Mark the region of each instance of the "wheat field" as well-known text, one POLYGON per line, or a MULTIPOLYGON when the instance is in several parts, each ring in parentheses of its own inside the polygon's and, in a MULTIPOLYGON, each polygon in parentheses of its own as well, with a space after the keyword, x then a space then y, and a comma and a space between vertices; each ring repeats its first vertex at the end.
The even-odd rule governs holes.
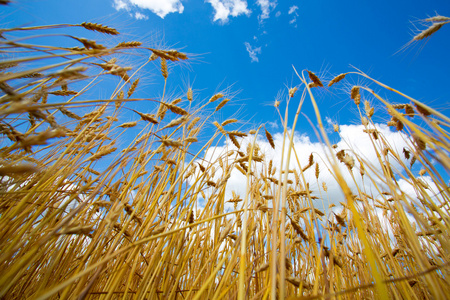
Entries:
MULTIPOLYGON (((1 133, 0 166, 0 299, 398 299, 445 299, 450 292, 449 266, 450 262, 450 190, 446 181, 450 167, 449 118, 440 112, 358 70, 343 73, 326 82, 313 72, 296 70, 296 86, 288 89, 285 111, 277 102, 274 107, 284 126, 277 138, 263 125, 243 130, 242 120, 230 118, 220 124, 214 117, 232 98, 227 90, 200 100, 190 87, 181 97, 173 97, 165 84, 176 76, 170 67, 189 60, 188 55, 176 50, 150 48, 140 41, 123 41, 112 47, 71 34, 72 30, 86 30, 104 36, 120 36, 119 31, 104 24, 81 23, 0 29, 0 90, 0 125, 1 133), (332 143, 326 130, 315 95, 325 88, 331 90, 345 84, 350 77, 372 84, 352 86, 347 99, 360 115, 356 123, 362 126, 376 159, 369 160, 352 148, 342 148, 332 143), (295 129, 305 101, 313 104, 323 155, 295 152, 295 129), (142 69, 162 77, 161 93, 152 98, 133 98, 140 87, 142 69), (395 148, 373 120, 375 114, 387 114, 386 126, 403 137, 406 147, 395 148), (73 47, 67 47, 37 42, 50 30, 60 30, 60 37, 73 47), (327 190, 331 182, 318 180, 325 173, 338 184, 343 201, 335 206, 329 199, 337 196, 327 190), (238 173, 245 181, 245 192, 229 191, 230 181, 238 173), (137 67, 123 64, 135 52, 149 58, 137 67), (281 156, 275 162, 260 146, 264 141, 281 156), (205 153, 226 141, 226 146, 219 154, 212 156, 205 153), (103 84, 108 91, 103 98, 91 97, 103 84), (400 179, 413 189, 413 194, 399 184, 400 179), (146 111, 135 109, 137 102, 145 103, 146 111), (385 93, 396 99, 396 103, 386 100, 385 93), (294 120, 288 120, 288 111, 295 112, 294 120), (376 105, 366 100, 369 95, 377 100, 376 105)), ((443 16, 414 38, 412 42, 427 38, 450 21, 443 16)), ((337 123, 334 128, 338 135, 341 130, 337 123)))

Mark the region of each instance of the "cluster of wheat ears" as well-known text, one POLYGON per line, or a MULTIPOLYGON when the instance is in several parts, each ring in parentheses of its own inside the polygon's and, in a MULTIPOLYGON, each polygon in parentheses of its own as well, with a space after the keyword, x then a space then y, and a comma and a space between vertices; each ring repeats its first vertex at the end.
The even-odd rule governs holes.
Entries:
MULTIPOLYGON (((235 299, 369 299, 444 299, 450 292, 449 270, 450 254, 450 192, 445 180, 450 168, 449 118, 426 105, 357 71, 338 75, 326 85, 311 71, 298 72, 298 85, 290 89, 286 101, 286 114, 281 118, 284 128, 282 145, 275 145, 273 136, 263 126, 249 131, 236 130, 237 120, 214 121, 214 114, 230 101, 228 93, 218 93, 202 102, 189 87, 177 100, 166 96, 166 85, 160 98, 140 99, 132 98, 139 86, 139 75, 144 66, 160 64, 165 84, 169 78, 169 65, 189 58, 179 51, 149 48, 137 41, 122 42, 111 48, 94 41, 67 34, 74 26, 106 36, 120 34, 116 29, 93 23, 0 29, 0 88, 2 92, 0 99, 0 298, 5 299, 235 299), (350 77, 361 78, 403 101, 392 104, 368 86, 353 86, 348 99, 355 106, 378 159, 369 162, 351 149, 338 150, 328 140, 314 95, 320 89, 332 89, 350 77), (312 102, 318 122, 317 129, 327 154, 327 169, 320 170, 313 154, 306 166, 300 164, 302 153, 295 153, 294 132, 305 99, 312 102), (319 209, 313 205, 328 197, 326 182, 313 191, 303 173, 314 168, 317 179, 322 171, 330 173, 339 184, 345 199, 339 208, 319 209), (379 102, 377 113, 389 112, 391 129, 404 132, 408 145, 399 154, 373 123, 374 108, 366 99, 369 95, 379 102), (86 99, 87 91, 98 88, 96 84, 107 77, 116 79, 117 86, 106 99, 86 99), (70 48, 29 43, 56 29, 65 30, 60 36, 75 46, 70 48), (226 191, 231 174, 236 171, 246 175, 246 192, 228 197, 226 191), (263 138, 282 155, 280 166, 266 158, 257 143, 263 138), (121 65, 121 59, 133 53, 147 53, 148 60, 137 69, 121 65), (228 139, 230 147, 214 160, 205 159, 204 152, 228 139), (378 191, 375 195, 356 182, 359 175, 374 184, 378 191), (401 178, 415 188, 414 194, 404 192, 398 183, 401 178), (134 101, 142 101, 149 112, 126 108, 134 101), (298 105, 294 119, 288 120, 289 103, 298 105), (134 116, 135 121, 119 122, 124 113, 134 116), (350 183, 343 178, 346 171, 354 178, 350 183), (426 173, 434 187, 421 178, 426 173)), ((449 18, 435 17, 417 39, 425 39, 449 22, 449 18)))

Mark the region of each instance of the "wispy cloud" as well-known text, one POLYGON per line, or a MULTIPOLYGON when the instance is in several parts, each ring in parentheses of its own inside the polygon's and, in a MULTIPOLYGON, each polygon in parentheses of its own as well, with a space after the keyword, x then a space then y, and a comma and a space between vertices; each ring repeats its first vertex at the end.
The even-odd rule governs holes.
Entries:
POLYGON ((135 18, 139 20, 144 19, 144 20, 148 19, 148 16, 145 15, 139 12, 136 12, 134 16, 135 18))
POLYGON ((244 14, 248 16, 251 14, 251 11, 248 9, 246 0, 206 0, 206 2, 210 3, 215 10, 214 19, 212 20, 221 22, 223 24, 228 22, 230 16, 235 17, 244 14))
MULTIPOLYGON (((125 10, 129 12, 135 11, 137 9, 147 9, 151 11, 163 19, 167 14, 176 12, 183 13, 184 7, 180 0, 114 0, 113 7, 119 10, 125 10)), ((138 19, 142 19, 146 17, 146 16, 139 12, 135 12, 131 14, 138 19)))
POLYGON ((247 42, 244 43, 244 44, 246 48, 247 52, 248 52, 251 59, 251 62, 259 62, 259 60, 257 56, 259 54, 261 54, 261 47, 254 48, 247 42))
POLYGON ((268 0, 257 0, 257 4, 260 6, 261 10, 261 15, 257 18, 259 18, 259 22, 263 24, 264 20, 269 18, 271 10, 272 10, 277 6, 277 2, 276 0, 272 1, 268 0))
POLYGON ((294 5, 290 7, 288 13, 290 15, 292 15, 292 19, 288 22, 291 24, 295 26, 296 28, 297 26, 296 21, 297 23, 298 12, 297 14, 298 7, 295 5, 294 5))
POLYGON ((267 125, 273 129, 278 129, 279 127, 278 123, 275 121, 270 121, 266 123, 267 125))
POLYGON ((290 7, 288 13, 288 14, 292 14, 295 13, 298 8, 296 5, 294 5, 290 7))

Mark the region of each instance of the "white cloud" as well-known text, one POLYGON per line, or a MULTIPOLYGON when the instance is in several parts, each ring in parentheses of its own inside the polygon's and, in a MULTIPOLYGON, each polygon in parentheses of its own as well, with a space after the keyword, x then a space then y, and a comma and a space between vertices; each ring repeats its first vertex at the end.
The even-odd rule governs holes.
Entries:
POLYGON ((275 18, 276 16, 278 18, 281 14, 281 12, 279 11, 275 14, 275 18))
POLYGON ((246 0, 206 0, 206 2, 210 3, 215 10, 214 21, 219 21, 222 23, 228 22, 230 16, 235 17, 244 14, 248 16, 252 13, 247 7, 247 4, 246 0))
MULTIPOLYGON (((184 6, 182 5, 181 0, 114 0, 113 7, 117 10, 122 10, 122 9, 127 11, 136 10, 136 8, 147 9, 158 15, 159 17, 164 18, 168 14, 177 12, 181 14, 184 10, 184 6)), ((136 18, 139 19, 145 18, 144 15, 138 12, 132 15, 136 18)))
POLYGON ((298 8, 296 5, 293 5, 293 6, 289 8, 288 14, 292 14, 295 13, 298 8))
POLYGON ((273 9, 277 6, 277 2, 276 0, 272 1, 268 0, 257 0, 257 4, 260 6, 261 10, 261 15, 258 17, 261 24, 265 19, 268 19, 271 11, 273 9))
POLYGON ((261 54, 261 47, 255 48, 254 48, 247 42, 244 43, 247 51, 248 52, 251 59, 251 62, 259 62, 259 60, 257 56, 259 54, 261 54))
MULTIPOLYGON (((382 168, 378 163, 377 153, 372 146, 372 142, 368 133, 363 132, 364 127, 360 125, 340 125, 340 140, 336 143, 337 147, 333 155, 337 152, 344 149, 347 154, 353 157, 356 155, 366 163, 365 175, 361 177, 357 159, 351 173, 343 163, 338 162, 341 173, 355 195, 358 195, 358 188, 364 187, 364 192, 375 197, 380 197, 377 188, 384 192, 390 189, 383 181, 384 177, 382 168), (368 163, 372 166, 373 170, 367 168, 368 163)), ((298 157, 298 161, 292 151, 289 168, 298 170, 305 167, 308 163, 309 154, 313 153, 315 163, 318 163, 320 172, 318 180, 315 176, 315 165, 304 172, 305 181, 309 183, 312 195, 324 199, 324 208, 320 199, 313 204, 319 209, 328 210, 329 203, 340 207, 340 202, 346 202, 345 198, 339 185, 330 170, 332 170, 328 157, 328 150, 322 143, 312 142, 308 136, 295 133, 294 138, 294 147, 298 157), (325 181, 327 188, 327 193, 325 193, 322 186, 325 181)), ((278 179, 281 161, 281 152, 284 136, 280 133, 275 133, 273 137, 276 147, 274 151, 263 135, 258 137, 257 142, 261 151, 266 156, 266 161, 273 160, 273 165, 279 171, 272 177, 278 179)), ((380 124, 375 127, 390 146, 401 154, 404 147, 409 148, 405 135, 400 132, 392 132, 386 125, 380 124)), ((246 177, 234 168, 227 183, 226 194, 227 199, 231 198, 231 191, 235 191, 241 198, 245 198, 246 177)), ((224 153, 237 148, 228 139, 223 146, 211 147, 204 156, 205 161, 216 162, 219 156, 226 160, 224 153)), ((253 135, 240 140, 241 146, 241 151, 245 152, 248 143, 253 141, 253 135)), ((390 157, 388 162, 394 171, 400 169, 400 164, 390 157)), ((400 179, 400 189, 412 195, 409 186, 400 179)), ((219 180, 222 175, 221 169, 217 164, 216 169, 215 180, 219 180)), ((260 174, 263 166, 258 162, 256 174, 260 174)), ((376 140, 378 152, 382 148, 380 140, 376 140)), ((233 161, 234 156, 230 156, 229 164, 233 161)), ((290 174, 289 179, 294 180, 294 176, 290 174)), ((402 157, 404 163, 409 163, 402 157)), ((424 180, 432 186, 429 180, 424 180)), ((288 157, 286 151, 284 158, 288 157)))
MULTIPOLYGON (((375 128, 379 131, 379 139, 371 140, 369 134, 363 131, 364 127, 360 125, 340 125, 339 139, 333 154, 343 149, 351 156, 358 156, 366 162, 366 174, 361 178, 358 161, 355 165, 351 173, 343 163, 338 163, 341 172, 345 180, 355 195, 361 196, 358 189, 374 199, 379 200, 383 203, 394 194, 394 188, 396 193, 407 199, 403 204, 405 208, 407 218, 416 232, 425 231, 426 227, 422 225, 427 223, 427 219, 418 220, 427 215, 424 210, 430 211, 417 200, 431 197, 435 203, 445 203, 445 195, 439 195, 439 189, 429 175, 419 176, 426 189, 418 189, 417 185, 412 182, 413 178, 396 176, 398 184, 390 187, 385 184, 386 180, 378 163, 377 153, 372 145, 373 140, 378 151, 382 151, 384 142, 401 154, 404 147, 410 148, 411 144, 404 133, 391 131, 386 125, 376 124, 375 128), (420 216, 412 214, 406 203, 411 202, 419 204, 415 206, 420 216), (380 192, 390 192, 392 195, 384 195, 380 192), (369 165, 373 167, 372 171, 368 169, 369 165)), ((298 158, 292 153, 289 168, 298 170, 307 166, 309 153, 313 153, 315 162, 319 164, 320 174, 316 180, 314 167, 310 168, 304 172, 305 181, 301 181, 301 187, 295 187, 296 191, 304 190, 305 182, 309 183, 309 188, 313 196, 320 197, 312 202, 314 207, 324 212, 327 216, 322 218, 325 222, 334 218, 332 211, 339 214, 343 209, 339 202, 347 202, 338 183, 330 172, 330 164, 327 158, 327 151, 321 143, 312 142, 308 136, 294 133, 294 148, 298 158), (324 181, 327 186, 327 192, 321 187, 324 181), (331 211, 328 207, 330 203, 336 205, 331 211)), ((260 163, 252 163, 251 171, 257 176, 248 184, 251 190, 247 190, 247 178, 235 168, 230 168, 229 178, 226 184, 224 199, 224 212, 230 212, 235 210, 234 205, 228 201, 233 198, 233 193, 238 195, 241 200, 249 193, 248 199, 250 207, 257 207, 262 198, 254 195, 262 195, 275 196, 277 191, 276 185, 271 183, 267 187, 261 177, 269 177, 278 179, 280 175, 283 138, 281 132, 273 135, 276 150, 273 150, 262 133, 256 140, 260 152, 265 156, 265 161, 273 160, 273 165, 277 170, 273 176, 267 176, 267 167, 260 163)), ((196 180, 200 176, 204 176, 218 184, 223 182, 224 175, 221 166, 231 166, 241 156, 236 153, 237 147, 228 139, 222 145, 208 148, 202 159, 196 161, 208 169, 204 174, 197 168, 196 175, 189 179, 189 184, 195 185, 202 180, 196 180)), ((368 212, 370 222, 366 225, 372 224, 377 228, 378 221, 385 235, 390 237, 389 241, 391 248, 398 247, 399 242, 394 234, 396 224, 398 220, 396 209, 382 209, 378 207, 373 207, 373 211, 368 212)), ((420 244, 427 253, 439 253, 434 243, 430 242, 429 237, 420 237, 420 244)), ((215 203, 216 199, 211 197, 219 194, 217 188, 207 187, 204 191, 209 202, 215 203)), ((240 151, 246 153, 247 145, 253 142, 254 136, 249 136, 242 139, 238 138, 240 145, 240 151)), ((396 174, 401 165, 391 155, 388 159, 390 165, 396 174)), ((235 224, 235 214, 227 217, 228 222, 235 224)), ((267 200, 266 204, 269 208, 273 208, 272 200, 267 200)), ((295 177, 290 173, 289 177, 295 184, 295 177)), ((202 210, 206 207, 204 202, 198 206, 202 210)), ((240 210, 243 206, 243 201, 236 206, 240 210)), ((400 154, 403 163, 410 164, 400 154)), ((330 138, 337 138, 339 134, 335 133, 330 138)), ((357 201, 356 205, 360 207, 361 202, 357 201)), ((369 206, 374 203, 369 199, 369 206)), ((386 202, 393 206, 394 202, 386 202)), ((303 223, 298 223, 304 228, 303 223)))
POLYGON ((140 20, 142 19, 147 20, 148 18, 149 17, 139 12, 136 12, 134 16, 135 16, 136 19, 140 20))
POLYGON ((129 10, 129 4, 123 0, 114 0, 113 6, 116 10, 120 10, 124 9, 125 10, 129 10))
POLYGON ((290 7, 288 13, 290 15, 292 15, 292 19, 289 22, 289 24, 294 25, 294 27, 297 27, 296 21, 297 23, 298 12, 297 14, 298 7, 295 5, 294 5, 290 7))

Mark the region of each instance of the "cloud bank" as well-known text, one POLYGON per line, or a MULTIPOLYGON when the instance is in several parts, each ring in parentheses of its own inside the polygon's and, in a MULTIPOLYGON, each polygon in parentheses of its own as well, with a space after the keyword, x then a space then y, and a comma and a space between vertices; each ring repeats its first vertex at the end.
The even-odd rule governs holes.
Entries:
MULTIPOLYGON (((371 195, 376 199, 381 199, 380 192, 389 190, 383 181, 384 177, 382 168, 378 161, 377 153, 374 149, 370 135, 365 132, 363 125, 340 125, 340 138, 336 145, 333 155, 342 150, 353 157, 358 157, 365 162, 365 176, 360 175, 360 165, 357 158, 351 172, 344 163, 338 163, 341 173, 354 194, 358 196, 358 188, 364 187, 364 193, 371 195), (372 170, 366 167, 370 165, 372 170)), ((314 162, 318 164, 320 175, 316 178, 315 164, 304 172, 305 181, 301 185, 308 183, 313 196, 320 197, 314 202, 314 206, 327 212, 330 204, 340 207, 340 202, 347 202, 342 191, 331 170, 328 150, 322 143, 312 142, 308 136, 294 133, 294 145, 295 153, 292 152, 289 166, 290 170, 303 168, 308 165, 308 160, 311 153, 314 157, 314 162), (324 187, 323 182, 326 186, 326 192, 324 187)), ((272 160, 277 171, 272 177, 278 179, 281 162, 281 152, 283 141, 282 133, 273 134, 275 146, 275 151, 263 136, 258 136, 257 141, 261 153, 265 155, 266 162, 272 160)), ((404 148, 408 149, 412 147, 403 132, 393 132, 385 124, 377 124, 375 128, 395 152, 402 153, 404 148)), ((219 164, 215 165, 220 156, 224 163, 230 150, 238 150, 228 139, 223 146, 212 147, 208 149, 204 158, 215 166, 214 180, 220 181, 222 174, 219 164)), ((228 181, 225 193, 226 200, 231 199, 233 191, 241 197, 245 197, 247 179, 238 169, 234 168, 228 181)), ((408 178, 397 178, 399 189, 415 200, 420 196, 408 178)), ((421 179, 429 186, 428 194, 432 195, 438 192, 438 189, 429 177, 421 175, 421 179)), ((394 160, 394 156, 388 155, 389 164, 394 171, 401 169, 400 163, 394 160)), ((240 151, 245 152, 248 143, 253 141, 253 135, 242 139, 240 151)), ((264 168, 260 162, 253 169, 257 174, 264 173, 264 168)), ((376 140, 378 151, 383 148, 381 140, 376 140)), ((409 161, 402 156, 402 162, 409 166, 409 161)), ((290 174, 288 178, 295 182, 294 174, 290 174)), ((235 157, 231 155, 228 162, 232 163, 235 157)), ((231 205, 227 206, 231 209, 231 205)))

